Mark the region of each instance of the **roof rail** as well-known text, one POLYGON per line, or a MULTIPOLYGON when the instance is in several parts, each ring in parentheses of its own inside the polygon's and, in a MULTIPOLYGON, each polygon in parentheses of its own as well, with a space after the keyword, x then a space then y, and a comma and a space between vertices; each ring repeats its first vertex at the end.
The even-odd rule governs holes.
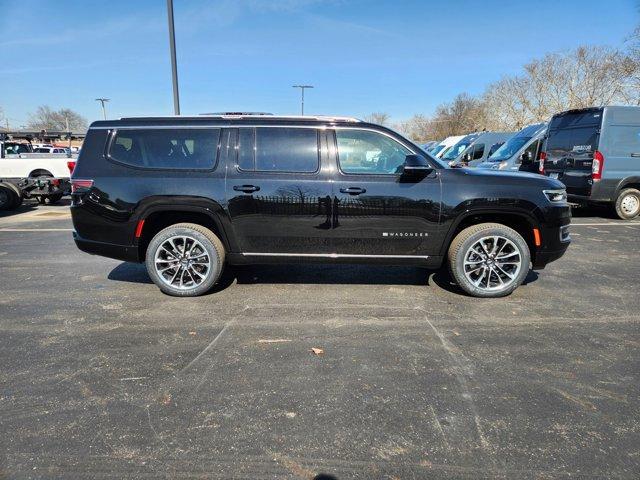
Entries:
POLYGON ((202 114, 198 116, 164 116, 142 117, 123 117, 119 120, 138 120, 148 118, 156 119, 203 118, 241 119, 260 119, 264 120, 266 118, 276 120, 280 119, 289 120, 317 120, 332 121, 355 122, 361 122, 361 120, 354 117, 338 116, 312 115, 276 115, 265 113, 240 113, 231 112, 227 113, 213 113, 202 114))

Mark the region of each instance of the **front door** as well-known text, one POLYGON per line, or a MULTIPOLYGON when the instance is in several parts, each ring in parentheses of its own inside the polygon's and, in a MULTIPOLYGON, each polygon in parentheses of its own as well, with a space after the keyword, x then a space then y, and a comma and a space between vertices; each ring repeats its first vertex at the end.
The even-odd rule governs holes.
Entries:
POLYGON ((227 160, 227 177, 226 194, 228 201, 228 210, 234 232, 242 253, 248 256, 262 256, 331 253, 331 244, 327 237, 327 223, 331 217, 331 187, 321 167, 321 154, 326 157, 326 133, 315 128, 275 127, 240 127, 237 131, 237 153, 227 160), (323 141, 325 148, 319 148, 323 141))
POLYGON ((342 255, 399 258, 423 257, 438 255, 441 244, 439 224, 441 203, 440 179, 435 170, 425 176, 403 175, 404 156, 413 153, 410 145, 405 145, 398 139, 379 131, 353 128, 336 129, 332 158, 335 162, 336 171, 333 184, 334 214, 332 236, 336 253, 342 255))

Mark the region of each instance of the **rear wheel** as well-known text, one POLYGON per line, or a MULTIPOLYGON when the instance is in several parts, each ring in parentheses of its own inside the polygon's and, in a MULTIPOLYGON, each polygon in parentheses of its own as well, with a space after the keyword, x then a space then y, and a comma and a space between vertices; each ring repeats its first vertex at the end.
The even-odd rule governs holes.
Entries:
POLYGON ((153 237, 147 249, 146 258, 146 267, 151 278, 158 287, 165 293, 175 296, 199 296, 210 290, 219 278, 224 266, 225 256, 224 246, 218 237, 210 230, 198 224, 181 223, 165 228, 153 237))
POLYGON ((615 203, 616 214, 623 220, 629 220, 637 217, 640 213, 640 190, 633 188, 628 188, 621 191, 615 203))
POLYGON ((23 202, 23 197, 21 189, 16 186, 16 185, 10 182, 3 182, 3 186, 4 185, 13 191, 15 195, 13 200, 14 200, 12 205, 9 209, 15 209, 19 207, 23 202))
POLYGON ((460 232, 453 241, 448 251, 449 268, 452 276, 459 286, 468 294, 478 297, 490 298, 506 296, 513 292, 524 280, 529 272, 530 262, 530 252, 527 243, 519 233, 505 225, 493 223, 485 223, 469 227, 460 232))

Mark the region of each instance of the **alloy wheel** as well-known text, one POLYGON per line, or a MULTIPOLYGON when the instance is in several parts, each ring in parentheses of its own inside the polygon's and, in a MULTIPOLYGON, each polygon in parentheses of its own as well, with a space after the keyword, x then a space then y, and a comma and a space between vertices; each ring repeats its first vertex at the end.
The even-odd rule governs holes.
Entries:
POLYGON ((189 290, 195 288, 204 282, 211 273, 211 257, 203 245, 193 237, 184 235, 170 237, 159 245, 154 256, 154 263, 157 275, 168 286, 182 290, 189 290))
POLYGON ((515 243, 503 236, 487 236, 476 241, 467 251, 464 258, 464 273, 469 282, 477 288, 488 291, 506 289, 515 281, 522 267, 522 255, 515 243))

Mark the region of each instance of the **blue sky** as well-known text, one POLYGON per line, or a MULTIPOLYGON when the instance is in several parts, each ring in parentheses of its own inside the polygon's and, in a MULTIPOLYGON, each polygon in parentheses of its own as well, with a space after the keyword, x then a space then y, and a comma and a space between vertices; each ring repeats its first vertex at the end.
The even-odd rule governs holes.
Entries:
MULTIPOLYGON (((621 46, 640 19, 638 2, 631 0, 581 0, 497 1, 443 0, 437 1, 291 0, 174 0, 182 114, 232 110, 267 111, 279 114, 296 114, 299 110, 299 92, 290 86, 302 82, 317 87, 307 93, 307 113, 363 116, 374 111, 386 111, 398 120, 418 113, 429 114, 441 103, 461 92, 481 93, 486 85, 504 75, 518 73, 525 62, 549 52, 570 49, 580 44, 621 46)), ((0 0, 0 104, 13 127, 23 125, 39 104, 75 109, 92 121, 102 115, 95 97, 111 97, 108 116, 172 114, 172 96, 165 0, 0 0)))

